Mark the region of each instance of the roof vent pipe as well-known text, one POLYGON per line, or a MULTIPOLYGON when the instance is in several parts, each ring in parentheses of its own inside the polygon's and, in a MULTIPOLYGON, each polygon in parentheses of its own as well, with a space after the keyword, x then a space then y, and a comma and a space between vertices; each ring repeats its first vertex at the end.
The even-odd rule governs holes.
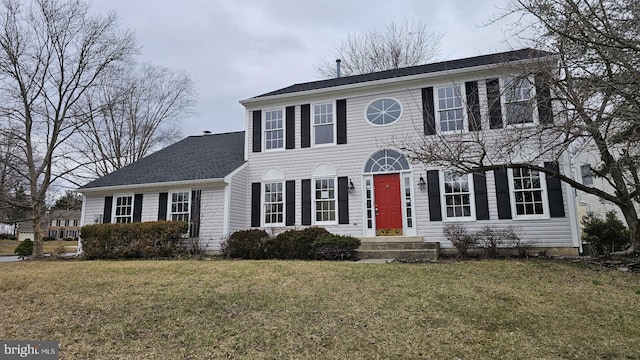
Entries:
POLYGON ((338 59, 336 61, 336 77, 339 78, 341 77, 341 61, 342 60, 338 59))

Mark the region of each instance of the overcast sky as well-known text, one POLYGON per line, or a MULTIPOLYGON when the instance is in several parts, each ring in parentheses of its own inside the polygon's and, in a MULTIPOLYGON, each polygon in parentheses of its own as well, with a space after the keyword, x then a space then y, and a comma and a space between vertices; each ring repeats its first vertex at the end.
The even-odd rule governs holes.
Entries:
POLYGON ((100 14, 113 9, 119 15, 122 26, 133 30, 142 49, 140 60, 174 69, 186 70, 196 82, 198 91, 196 113, 183 119, 183 132, 184 136, 201 134, 205 129, 216 133, 245 130, 245 111, 238 101, 297 83, 319 80, 315 68, 322 58, 333 58, 333 47, 350 33, 359 34, 374 26, 383 28, 392 21, 400 23, 406 20, 420 20, 426 23, 430 31, 443 33, 438 60, 445 60, 509 50, 515 46, 506 42, 503 31, 508 25, 505 21, 486 26, 490 19, 503 12, 509 0, 312 0, 93 0, 91 9, 100 14))

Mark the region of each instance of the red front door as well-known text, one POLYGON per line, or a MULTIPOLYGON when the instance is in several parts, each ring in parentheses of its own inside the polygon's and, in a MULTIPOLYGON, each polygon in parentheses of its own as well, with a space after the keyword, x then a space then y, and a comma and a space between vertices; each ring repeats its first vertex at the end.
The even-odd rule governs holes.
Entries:
POLYGON ((402 235, 403 224, 402 221, 402 208, 401 195, 400 178, 399 174, 388 174, 384 175, 374 175, 374 187, 376 222, 376 235, 381 236, 385 236, 402 235))

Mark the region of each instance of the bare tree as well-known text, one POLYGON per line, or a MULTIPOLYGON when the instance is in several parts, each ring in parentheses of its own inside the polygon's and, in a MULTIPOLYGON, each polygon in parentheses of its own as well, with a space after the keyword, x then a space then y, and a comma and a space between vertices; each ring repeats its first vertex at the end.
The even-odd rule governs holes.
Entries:
POLYGON ((87 95, 85 101, 89 118, 86 126, 80 129, 79 138, 76 143, 77 149, 87 157, 78 158, 81 163, 85 163, 88 176, 93 178, 105 175, 131 163, 178 140, 181 135, 180 119, 193 110, 194 85, 189 75, 183 72, 176 72, 146 63, 140 66, 128 66, 112 73, 107 82, 87 95))
POLYGON ((339 44, 335 46, 334 53, 335 58, 322 61, 316 68, 320 78, 332 78, 336 76, 336 68, 335 59, 341 59, 341 75, 348 76, 393 69, 423 64, 434 58, 439 53, 439 46, 442 34, 429 32, 424 22, 407 20, 400 24, 392 22, 386 27, 385 31, 381 31, 373 27, 363 34, 350 34, 339 44))
POLYGON ((21 1, 3 0, 0 12, 0 111, 3 121, 0 125, 1 133, 15 141, 17 152, 14 157, 20 163, 16 167, 20 176, 28 185, 27 189, 34 228, 34 257, 42 256, 42 233, 41 228, 42 210, 47 191, 52 183, 65 176, 74 169, 61 169, 55 164, 66 162, 68 157, 65 147, 70 137, 81 127, 85 125, 86 110, 81 102, 84 94, 98 84, 100 78, 111 67, 128 58, 138 51, 132 32, 119 30, 116 13, 100 16, 90 14, 88 4, 81 0, 36 0, 25 7, 21 1))
MULTIPOLYGON (((483 130, 469 133, 426 137, 418 143, 404 145, 405 150, 415 160, 431 164, 452 167, 464 172, 473 172, 509 168, 524 168, 554 176, 576 188, 616 204, 620 209, 630 230, 631 251, 640 253, 640 223, 636 209, 640 196, 640 89, 640 3, 633 0, 519 0, 513 2, 509 15, 519 15, 517 30, 537 29, 536 38, 531 40, 537 48, 548 50, 555 55, 540 62, 530 63, 526 67, 503 69, 518 85, 525 79, 535 84, 530 86, 528 109, 537 109, 538 126, 510 126, 506 129, 493 129, 490 123, 483 124, 483 130), (611 185, 613 191, 609 192, 599 188, 582 184, 557 168, 541 165, 541 161, 550 159, 561 161, 569 149, 579 143, 591 143, 595 148, 600 160, 592 165, 595 175, 602 177, 611 185), (550 118, 551 106, 556 116, 550 118)), ((503 99, 508 99, 510 89, 519 87, 502 87, 503 99)), ((490 103, 485 119, 492 119, 490 103)), ((507 117, 518 115, 510 113, 507 106, 507 117)), ((487 94, 493 90, 487 83, 487 94)))

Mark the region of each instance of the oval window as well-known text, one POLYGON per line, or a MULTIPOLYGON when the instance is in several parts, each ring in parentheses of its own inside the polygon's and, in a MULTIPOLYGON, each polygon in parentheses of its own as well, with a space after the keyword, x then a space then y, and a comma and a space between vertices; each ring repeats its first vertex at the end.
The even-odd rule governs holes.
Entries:
POLYGON ((371 124, 378 125, 385 125, 390 124, 396 121, 400 118, 402 111, 400 103, 393 99, 385 98, 383 99, 379 99, 372 102, 367 106, 366 113, 366 118, 371 124))

